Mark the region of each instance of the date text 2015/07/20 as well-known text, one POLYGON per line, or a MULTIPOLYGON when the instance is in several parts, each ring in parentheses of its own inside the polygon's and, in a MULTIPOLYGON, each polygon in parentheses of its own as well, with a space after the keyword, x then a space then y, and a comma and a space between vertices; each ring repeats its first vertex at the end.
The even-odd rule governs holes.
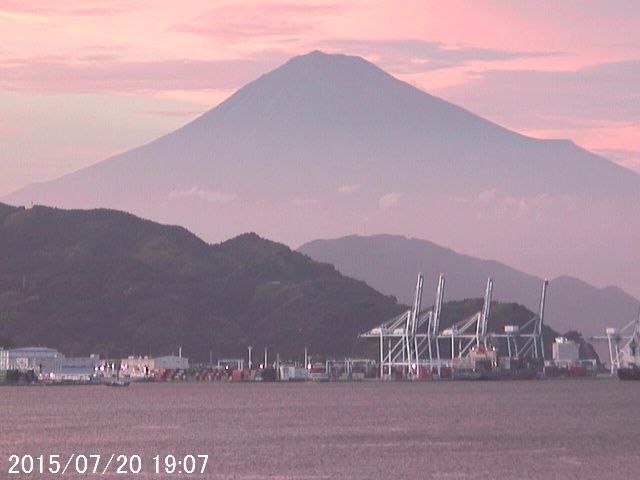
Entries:
MULTIPOLYGON (((136 454, 130 455, 118 454, 105 455, 97 454, 74 454, 68 456, 59 454, 41 455, 10 455, 8 473, 13 475, 48 474, 58 474, 62 475, 66 473, 87 474, 104 474, 108 471, 112 471, 118 474, 138 474, 147 471, 141 456, 136 454)), ((152 466, 151 473, 160 474, 204 474, 208 459, 208 455, 199 454, 195 455, 191 454, 181 455, 166 454, 158 455, 152 457, 152 466)))

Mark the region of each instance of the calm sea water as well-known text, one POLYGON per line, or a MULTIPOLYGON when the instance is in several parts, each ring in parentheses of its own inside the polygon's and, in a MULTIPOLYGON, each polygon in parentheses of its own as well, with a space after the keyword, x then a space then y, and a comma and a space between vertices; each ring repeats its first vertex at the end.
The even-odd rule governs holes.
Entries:
MULTIPOLYGON (((639 411, 640 383, 602 379, 594 380, 486 382, 372 382, 281 384, 243 383, 185 383, 133 384, 128 388, 82 387, 0 387, 2 418, 0 441, 0 478, 82 478, 99 477, 135 479, 422 479, 585 479, 638 478, 640 470, 640 446, 637 420, 639 411), (11 454, 34 459, 34 471, 38 471, 38 456, 43 455, 45 473, 9 474, 11 454), (141 468, 138 474, 115 474, 119 455, 139 455, 124 470, 141 468), (72 457, 65 475, 47 473, 49 456, 58 454, 62 466, 72 457), (165 456, 174 455, 177 463, 173 474, 155 473, 157 454, 163 471, 165 456), (74 469, 85 470, 80 454, 88 458, 87 473, 77 474, 74 469), (204 473, 200 473, 203 459, 197 455, 209 455, 204 473), (104 475, 99 475, 113 453, 113 462, 104 475), (91 474, 96 457, 101 455, 96 474, 91 474), (196 470, 192 474, 178 473, 184 468, 196 470)), ((17 471, 29 468, 29 458, 17 465, 17 471)))

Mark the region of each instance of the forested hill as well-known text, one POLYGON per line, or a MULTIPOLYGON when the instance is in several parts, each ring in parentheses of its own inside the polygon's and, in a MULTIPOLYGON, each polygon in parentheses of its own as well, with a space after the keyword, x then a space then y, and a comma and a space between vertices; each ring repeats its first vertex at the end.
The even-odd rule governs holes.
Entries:
MULTIPOLYGON (((68 356, 96 353, 104 357, 175 354, 181 346, 183 354, 196 361, 246 355, 248 346, 287 358, 302 358, 305 346, 314 356, 377 355, 377 343, 358 339, 358 335, 408 309, 393 297, 382 295, 363 282, 341 275, 332 265, 313 261, 309 257, 249 232, 221 244, 209 245, 181 227, 165 226, 114 210, 64 210, 38 206, 28 209, 0 205, 0 346, 44 346, 59 349, 68 356)), ((534 314, 519 305, 493 303, 490 331, 502 331, 505 324, 523 325, 534 314)), ((443 305, 442 329, 482 308, 480 298, 443 305)), ((555 332, 548 331, 546 342, 553 340, 555 332)))
POLYGON ((221 244, 209 245, 181 227, 164 226, 113 210, 63 210, 38 206, 27 210, 0 204, 0 337, 8 337, 17 345, 41 345, 59 349, 68 355, 98 353, 102 356, 175 354, 181 346, 185 355, 198 360, 206 360, 211 356, 244 355, 248 345, 287 356, 296 355, 306 347, 312 352, 330 355, 351 355, 357 340, 357 334, 393 316, 404 309, 393 297, 386 297, 359 281, 343 276, 330 265, 317 262, 282 245, 261 238, 254 234, 245 234, 221 244))

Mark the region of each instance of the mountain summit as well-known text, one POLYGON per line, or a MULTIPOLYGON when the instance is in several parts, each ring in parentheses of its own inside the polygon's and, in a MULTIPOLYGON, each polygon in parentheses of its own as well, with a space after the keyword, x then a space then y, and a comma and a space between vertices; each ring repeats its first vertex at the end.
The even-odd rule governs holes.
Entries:
POLYGON ((183 225, 209 241, 220 241, 250 230, 293 246, 310 240, 359 233, 394 233, 427 239, 482 258, 493 258, 539 276, 574 275, 600 286, 610 282, 640 295, 640 255, 634 241, 640 233, 640 175, 586 151, 565 140, 538 140, 517 134, 400 81, 362 58, 314 52, 294 58, 239 90, 226 101, 180 129, 157 140, 51 182, 30 185, 3 199, 11 204, 42 204, 68 208, 110 207, 120 209, 161 222, 183 225))

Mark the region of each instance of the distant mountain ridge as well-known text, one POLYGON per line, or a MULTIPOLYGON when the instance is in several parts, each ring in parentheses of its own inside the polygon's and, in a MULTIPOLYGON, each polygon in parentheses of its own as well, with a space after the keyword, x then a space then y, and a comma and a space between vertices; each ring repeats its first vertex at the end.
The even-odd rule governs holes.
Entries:
MULTIPOLYGON (((69 211, 37 206, 30 209, 8 207, 0 203, 0 346, 42 345, 55 348, 70 356, 94 353, 110 358, 132 355, 155 355, 181 351, 192 360, 202 362, 221 357, 244 357, 250 344, 258 351, 264 348, 284 358, 301 359, 305 346, 314 357, 364 356, 378 358, 377 342, 359 339, 357 335, 408 310, 393 297, 382 295, 360 280, 343 276, 330 264, 317 262, 305 255, 251 233, 211 246, 181 227, 162 225, 121 212, 103 209, 69 211)), ((490 321, 491 329, 528 322, 534 313, 517 303, 493 303, 490 321)), ((475 298, 443 305, 442 329, 478 311, 483 299, 475 298)), ((556 332, 548 325, 545 332, 547 354, 556 332)))
POLYGON ((189 124, 150 143, 50 182, 28 186, 3 199, 17 205, 44 204, 67 208, 116 208, 164 223, 182 225, 209 241, 221 241, 249 231, 295 246, 316 238, 335 238, 361 231, 398 233, 431 240, 472 255, 496 259, 533 274, 555 276, 569 274, 599 285, 615 284, 640 296, 640 255, 634 239, 640 235, 640 175, 586 151, 565 140, 538 140, 517 134, 400 81, 361 58, 312 52, 295 58, 238 90, 229 99, 189 124))
MULTIPOLYGON (((534 311, 538 311, 543 279, 521 272, 499 262, 474 258, 437 245, 429 241, 390 235, 377 235, 369 237, 350 236, 337 239, 313 241, 301 246, 298 250, 316 260, 333 264, 341 273, 364 281, 380 292, 396 296, 402 303, 411 303, 415 279, 418 273, 425 274, 425 302, 433 301, 438 276, 441 272, 446 276, 445 300, 451 301, 482 296, 487 278, 492 277, 494 281, 493 298, 498 301, 519 303, 534 311)), ((559 332, 578 331, 586 336, 603 334, 606 327, 622 327, 634 318, 638 310, 639 301, 617 287, 596 288, 576 278, 562 276, 550 280, 545 316, 547 324, 559 332)))

